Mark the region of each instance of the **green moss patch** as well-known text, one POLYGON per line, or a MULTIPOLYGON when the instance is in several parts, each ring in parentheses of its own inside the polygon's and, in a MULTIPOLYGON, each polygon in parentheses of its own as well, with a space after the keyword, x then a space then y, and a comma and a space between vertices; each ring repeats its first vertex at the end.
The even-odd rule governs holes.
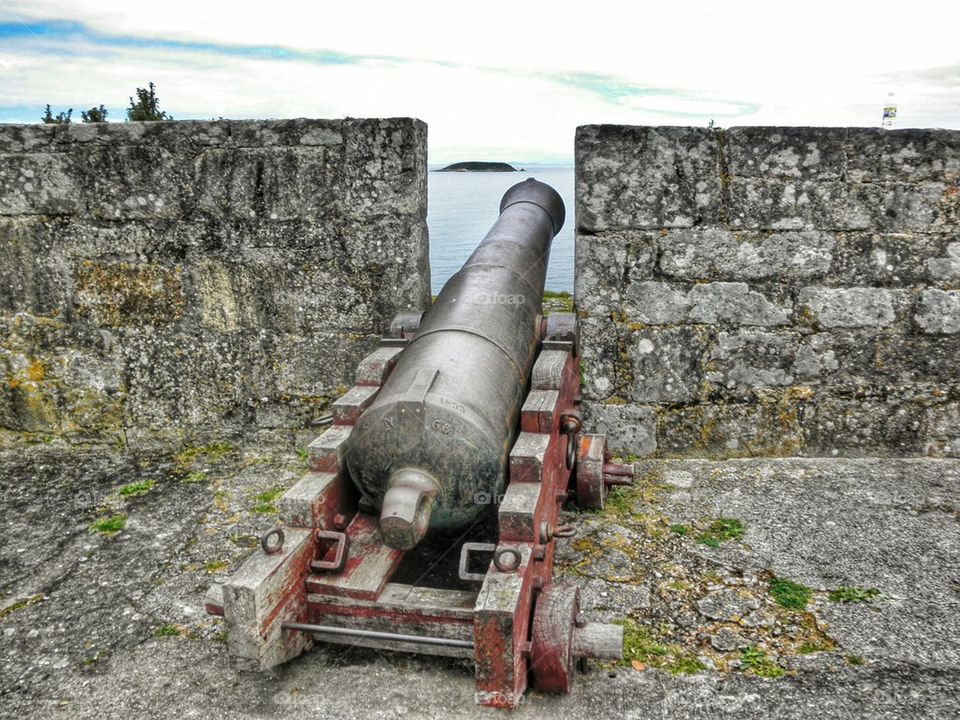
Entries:
POLYGON ((253 512, 264 514, 279 512, 275 504, 278 499, 284 494, 285 488, 275 488, 256 495, 254 499, 256 503, 252 509, 253 512))
POLYGON ((740 538, 744 532, 744 527, 741 521, 733 518, 718 518, 711 523, 704 532, 697 536, 697 542, 712 547, 719 547, 721 542, 740 538))
POLYGON ((782 578, 774 577, 769 580, 768 589, 775 601, 783 607, 793 610, 803 610, 812 597, 812 590, 804 585, 782 578))
POLYGON ((92 532, 98 533, 110 536, 120 532, 125 526, 127 518, 125 514, 120 513, 106 518, 102 518, 94 522, 89 529, 92 532))
POLYGON ((572 313, 574 309, 574 297, 568 292, 544 290, 543 299, 544 314, 548 314, 552 312, 572 313))
POLYGON ((154 484, 153 480, 145 480, 131 483, 122 486, 118 491, 118 495, 125 498, 129 498, 142 496, 148 493, 153 488, 154 484))
POLYGON ((748 672, 760 677, 772 679, 782 676, 786 671, 776 663, 767 657, 766 653, 754 646, 742 649, 740 656, 741 666, 748 672))
POLYGON ((174 460, 181 466, 188 466, 197 461, 202 459, 214 462, 222 459, 231 453, 235 452, 235 448, 231 444, 224 442, 219 442, 204 446, 190 447, 186 447, 174 456, 174 460))
POLYGON ((182 634, 182 629, 178 626, 171 624, 166 624, 159 627, 154 630, 154 637, 160 638, 178 636, 182 634))
POLYGON ((11 614, 17 611, 35 604, 43 600, 45 596, 41 593, 20 600, 1 610, 0 611, 0 620, 2 620, 11 614))
POLYGON ((862 588, 850 586, 842 586, 829 592, 828 597, 830 601, 840 603, 856 603, 871 602, 881 594, 877 588, 862 588))
POLYGON ((648 629, 640 626, 630 618, 619 622, 624 627, 623 657, 618 663, 624 666, 633 666, 638 663, 666 670, 674 674, 693 674, 706 668, 695 655, 685 651, 678 645, 658 642, 648 629))

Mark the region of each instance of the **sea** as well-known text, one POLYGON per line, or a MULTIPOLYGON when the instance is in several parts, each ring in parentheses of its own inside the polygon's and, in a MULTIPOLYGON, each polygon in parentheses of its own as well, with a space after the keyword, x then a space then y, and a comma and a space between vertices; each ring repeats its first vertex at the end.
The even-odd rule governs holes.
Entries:
POLYGON ((574 269, 574 167, 568 166, 520 165, 514 163, 514 167, 524 167, 522 172, 435 172, 441 166, 431 167, 428 176, 428 219, 432 293, 436 295, 448 279, 457 272, 497 219, 501 197, 512 185, 532 177, 553 187, 562 196, 566 209, 566 219, 563 228, 553 241, 546 281, 546 290, 573 292, 574 269))

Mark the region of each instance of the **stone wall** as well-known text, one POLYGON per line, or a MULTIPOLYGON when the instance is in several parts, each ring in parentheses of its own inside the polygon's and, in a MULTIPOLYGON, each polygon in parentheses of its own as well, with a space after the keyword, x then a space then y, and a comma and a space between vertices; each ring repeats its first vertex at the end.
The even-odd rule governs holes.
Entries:
POLYGON ((250 433, 279 440, 315 421, 398 310, 426 307, 430 300, 426 208, 426 126, 415 119, 119 123, 60 126, 0 125, 0 441, 55 439, 144 445, 250 433))
POLYGON ((737 127, 729 130, 665 127, 584 126, 577 133, 577 247, 576 304, 582 319, 584 399, 592 428, 610 431, 615 449, 639 455, 725 457, 755 455, 960 455, 960 131, 737 127))

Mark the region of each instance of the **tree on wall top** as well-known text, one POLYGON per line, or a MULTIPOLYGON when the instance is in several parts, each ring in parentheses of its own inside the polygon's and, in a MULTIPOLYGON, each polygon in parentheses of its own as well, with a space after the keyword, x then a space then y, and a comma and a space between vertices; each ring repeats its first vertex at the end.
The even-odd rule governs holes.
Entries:
POLYGON ((136 90, 137 99, 130 98, 130 106, 126 112, 128 121, 154 121, 173 120, 173 117, 159 109, 159 100, 155 92, 155 86, 153 82, 149 82, 148 89, 138 88, 136 90))
POLYGON ((106 118, 108 114, 107 109, 102 104, 97 107, 93 107, 86 111, 81 111, 82 121, 85 123, 102 122, 106 122, 106 118))
POLYGON ((56 115, 53 115, 50 104, 46 104, 45 112, 40 121, 45 124, 71 124, 72 108, 71 108, 65 112, 62 111, 56 115))

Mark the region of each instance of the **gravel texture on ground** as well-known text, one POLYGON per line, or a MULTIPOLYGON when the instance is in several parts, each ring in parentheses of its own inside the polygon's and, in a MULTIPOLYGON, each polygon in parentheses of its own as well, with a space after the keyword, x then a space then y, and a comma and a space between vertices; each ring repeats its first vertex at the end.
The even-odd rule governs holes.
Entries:
MULTIPOLYGON (((566 698, 529 693, 515 717, 618 717, 947 718, 960 714, 960 461, 956 460, 767 459, 719 461, 639 461, 635 487, 616 491, 602 512, 566 514, 579 533, 558 548, 558 578, 583 584, 583 608, 590 618, 625 621, 627 657, 618 665, 591 664, 566 698)), ((296 453, 216 444, 171 454, 143 455, 39 446, 0 453, 0 716, 48 718, 401 718, 473 718, 497 714, 474 706, 472 668, 468 662, 340 647, 320 647, 267 675, 240 673, 230 665, 222 620, 204 615, 201 598, 211 583, 224 580, 252 550, 258 536, 275 523, 275 500, 304 470, 296 453)))

